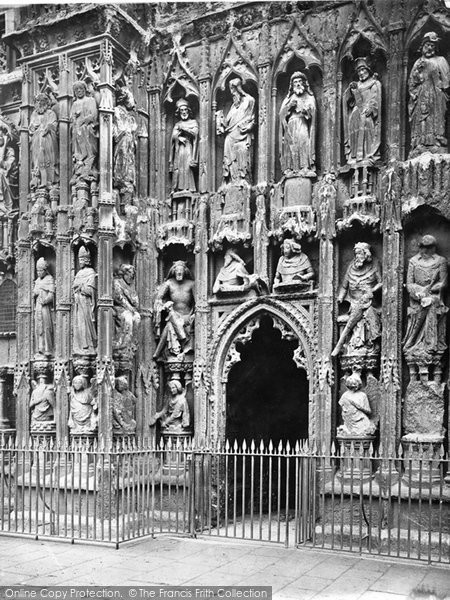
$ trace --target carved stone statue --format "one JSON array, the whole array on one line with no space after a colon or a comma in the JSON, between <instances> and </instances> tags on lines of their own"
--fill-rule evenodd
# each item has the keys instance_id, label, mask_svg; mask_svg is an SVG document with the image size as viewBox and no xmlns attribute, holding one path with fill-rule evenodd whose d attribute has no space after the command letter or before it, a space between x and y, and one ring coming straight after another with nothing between
<instances>
[{"instance_id":1,"label":"carved stone statue","mask_svg":"<svg viewBox=\"0 0 450 600\"><path fill-rule=\"evenodd\" d=\"M301 245L291 239L284 239L282 247L282 255L278 262L274 282L274 289L279 291L285 285L291 286L306 287L310 285L314 277L314 272L308 257L301 251Z\"/></svg>"},{"instance_id":2,"label":"carved stone statue","mask_svg":"<svg viewBox=\"0 0 450 600\"><path fill-rule=\"evenodd\" d=\"M135 276L135 270L132 265L122 264L118 272L118 276L114 278L113 283L114 319L115 327L114 346L118 348L128 348L132 351L136 350L138 331L141 320L139 312L139 299L137 293L132 287Z\"/></svg>"},{"instance_id":3,"label":"carved stone statue","mask_svg":"<svg viewBox=\"0 0 450 600\"><path fill-rule=\"evenodd\" d=\"M450 67L446 59L442 56L436 56L436 49L439 39L435 32L429 32L424 35L421 47L422 56L414 63L409 79L409 114L411 133L411 157L425 151L436 152L445 152L447 141L445 130L446 126L447 97L446 92L450 85Z\"/></svg>"},{"instance_id":4,"label":"carved stone statue","mask_svg":"<svg viewBox=\"0 0 450 600\"><path fill-rule=\"evenodd\" d=\"M156 334L160 339L154 355L155 360L166 360L170 358L184 359L187 354L193 352L193 334L195 297L194 292L194 282L186 263L182 261L175 261L172 266L166 280L161 286L157 293L154 311L155 318ZM160 335L162 315L164 310L166 314L166 323Z\"/></svg>"},{"instance_id":5,"label":"carved stone statue","mask_svg":"<svg viewBox=\"0 0 450 600\"><path fill-rule=\"evenodd\" d=\"M291 77L288 93L281 106L280 113L280 154L281 166L283 173L290 173L310 175L315 163L316 112L316 103L306 77L302 72L295 72Z\"/></svg>"},{"instance_id":6,"label":"carved stone statue","mask_svg":"<svg viewBox=\"0 0 450 600\"><path fill-rule=\"evenodd\" d=\"M113 415L113 426L114 430L124 433L134 433L136 429L136 422L134 418L136 402L137 401L136 397L128 388L128 380L124 375L115 379L115 389L113 393L112 411Z\"/></svg>"},{"instance_id":7,"label":"carved stone statue","mask_svg":"<svg viewBox=\"0 0 450 600\"><path fill-rule=\"evenodd\" d=\"M70 396L70 409L68 425L72 434L84 434L94 432L98 423L97 408L97 403L91 386L89 388L85 376L78 375L73 378Z\"/></svg>"},{"instance_id":8,"label":"carved stone statue","mask_svg":"<svg viewBox=\"0 0 450 600\"><path fill-rule=\"evenodd\" d=\"M171 152L169 164L169 170L172 174L172 188L173 192L182 191L196 192L196 188L193 170L198 164L198 136L199 128L198 123L195 119L191 118L192 112L188 102L184 98L177 101L176 115L181 119L176 122L172 132L171 145Z\"/></svg>"},{"instance_id":9,"label":"carved stone statue","mask_svg":"<svg viewBox=\"0 0 450 600\"><path fill-rule=\"evenodd\" d=\"M447 260L436 253L436 239L430 235L424 235L419 244L421 251L409 260L406 288L409 294L408 325L403 343L403 351L407 361L423 366L438 362L447 347L445 340L446 336L446 314L448 310L443 301L443 294L447 284Z\"/></svg>"},{"instance_id":10,"label":"carved stone statue","mask_svg":"<svg viewBox=\"0 0 450 600\"><path fill-rule=\"evenodd\" d=\"M345 382L347 389L340 398L339 403L341 409L343 424L338 427L337 432L338 436L361 437L370 436L374 434L376 429L376 425L370 418L371 410L367 394L361 390L362 382L358 374L354 373L346 378Z\"/></svg>"},{"instance_id":11,"label":"carved stone statue","mask_svg":"<svg viewBox=\"0 0 450 600\"><path fill-rule=\"evenodd\" d=\"M36 262L37 278L34 284L33 294L34 298L34 320L35 342L35 349L37 353L47 356L52 356L54 352L54 313L55 291L55 282L53 276L49 274L47 261L42 257Z\"/></svg>"},{"instance_id":12,"label":"carved stone statue","mask_svg":"<svg viewBox=\"0 0 450 600\"><path fill-rule=\"evenodd\" d=\"M216 112L216 126L218 135L225 134L223 161L223 183L241 184L245 181L251 183L252 173L252 160L253 130L255 122L255 99L243 90L241 78L230 79L229 86L233 100L233 102L225 118L222 111Z\"/></svg>"},{"instance_id":13,"label":"carved stone statue","mask_svg":"<svg viewBox=\"0 0 450 600\"><path fill-rule=\"evenodd\" d=\"M371 164L380 158L381 128L380 124L381 118L381 84L372 71L366 58L360 58L355 61L356 71L359 81L352 81L344 94L345 151L348 164L352 165L364 162Z\"/></svg>"},{"instance_id":14,"label":"carved stone statue","mask_svg":"<svg viewBox=\"0 0 450 600\"><path fill-rule=\"evenodd\" d=\"M135 101L132 92L127 87L123 86L117 90L116 97L116 106L114 110L113 127L114 150L113 161L113 182L114 186L119 192L121 196L121 203L124 205L131 204L133 195L135 191L136 179L136 152L137 130L137 123L134 112L135 108Z\"/></svg>"},{"instance_id":15,"label":"carved stone statue","mask_svg":"<svg viewBox=\"0 0 450 600\"><path fill-rule=\"evenodd\" d=\"M225 254L224 259L224 264L217 276L212 289L213 294L240 293L246 293L253 289L259 295L265 291L266 285L257 274L249 274L246 268L244 260L232 249L228 249Z\"/></svg>"},{"instance_id":16,"label":"carved stone statue","mask_svg":"<svg viewBox=\"0 0 450 600\"><path fill-rule=\"evenodd\" d=\"M347 348L346 354L356 354L365 355L379 353L379 340L381 333L380 314L373 305L373 294L382 287L381 274L377 262L373 261L370 246L363 241L354 245L354 259L347 270L338 295L338 302L342 303L346 299L350 304L350 309L347 315L338 319L346 323L336 346L331 354L336 357L341 351L346 342Z\"/></svg>"},{"instance_id":17,"label":"carved stone statue","mask_svg":"<svg viewBox=\"0 0 450 600\"><path fill-rule=\"evenodd\" d=\"M97 173L96 164L98 153L98 111L96 101L94 97L87 95L87 85L82 81L78 81L74 83L73 88L75 99L71 108L70 117L72 125L72 141L73 159L75 166L75 175L86 181L88 181L96 177Z\"/></svg>"},{"instance_id":18,"label":"carved stone statue","mask_svg":"<svg viewBox=\"0 0 450 600\"><path fill-rule=\"evenodd\" d=\"M173 434L186 433L190 426L190 414L185 391L181 383L177 380L171 380L168 384L168 389L170 393L170 398L168 398L163 409L155 414L150 421L150 426L154 425L160 419L162 432L168 434Z\"/></svg>"},{"instance_id":19,"label":"carved stone statue","mask_svg":"<svg viewBox=\"0 0 450 600\"><path fill-rule=\"evenodd\" d=\"M30 400L31 418L31 430L36 429L40 429L44 423L53 422L54 418L54 413L55 397L53 384L47 384L45 375L38 376L38 382L32 380L32 387L33 389Z\"/></svg>"},{"instance_id":20,"label":"carved stone statue","mask_svg":"<svg viewBox=\"0 0 450 600\"><path fill-rule=\"evenodd\" d=\"M47 188L58 182L58 170L59 156L57 130L58 130L58 122L56 113L51 107L49 97L45 94L41 93L36 96L35 108L32 112L29 125L32 173L32 179L29 186L33 189L38 187Z\"/></svg>"},{"instance_id":21,"label":"carved stone statue","mask_svg":"<svg viewBox=\"0 0 450 600\"><path fill-rule=\"evenodd\" d=\"M97 344L96 317L97 275L94 269L90 266L91 262L90 251L81 246L78 256L80 268L75 277L73 282L72 289L74 298L73 311L73 350L75 354L88 355L95 354Z\"/></svg>"},{"instance_id":22,"label":"carved stone statue","mask_svg":"<svg viewBox=\"0 0 450 600\"><path fill-rule=\"evenodd\" d=\"M8 127L0 119L0 215L4 214L13 208L14 201L17 197L18 193L18 165L14 149L11 145L11 133Z\"/></svg>"}]
</instances>

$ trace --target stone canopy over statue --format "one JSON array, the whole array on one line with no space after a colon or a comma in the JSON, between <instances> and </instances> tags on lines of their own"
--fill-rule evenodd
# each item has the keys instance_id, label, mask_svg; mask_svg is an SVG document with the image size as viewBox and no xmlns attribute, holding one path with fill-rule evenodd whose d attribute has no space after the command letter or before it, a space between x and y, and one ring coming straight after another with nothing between
<instances>
[{"instance_id":1,"label":"stone canopy over statue","mask_svg":"<svg viewBox=\"0 0 450 600\"><path fill-rule=\"evenodd\" d=\"M450 67L446 59L442 56L436 56L437 46L439 38L435 32L429 32L424 35L420 50L422 55L414 64L410 74L408 83L409 93L409 113L411 136L411 146L410 157L414 157L423 152L447 152L446 126L447 98L446 90L450 87Z\"/></svg>"},{"instance_id":2,"label":"stone canopy over statue","mask_svg":"<svg viewBox=\"0 0 450 600\"><path fill-rule=\"evenodd\" d=\"M191 273L185 261L175 261L172 266L165 281L158 290L154 308L154 320L156 331L156 336L159 340L154 356L155 360L165 362L192 362L194 321L195 316L194 309L195 305L194 284ZM165 325L161 323L165 314Z\"/></svg>"},{"instance_id":3,"label":"stone canopy over statue","mask_svg":"<svg viewBox=\"0 0 450 600\"><path fill-rule=\"evenodd\" d=\"M381 105L382 101L381 92L381 83L373 72L366 58L358 58L355 62L355 69L359 80L351 82L344 94L345 153L348 165L370 165L380 158L381 128Z\"/></svg>"},{"instance_id":4,"label":"stone canopy over statue","mask_svg":"<svg viewBox=\"0 0 450 600\"><path fill-rule=\"evenodd\" d=\"M294 72L291 77L288 93L281 106L280 113L280 155L281 167L284 174L310 176L314 176L316 128L316 102L305 74L301 72Z\"/></svg>"},{"instance_id":5,"label":"stone canopy over statue","mask_svg":"<svg viewBox=\"0 0 450 600\"><path fill-rule=\"evenodd\" d=\"M403 350L405 358L408 364L418 366L420 370L424 369L428 375L428 366L435 364L440 372L439 363L447 347L446 340L446 314L448 310L443 301L443 295L447 286L448 276L446 259L436 253L436 239L431 235L424 235L419 243L420 251L409 260L406 285L409 296L408 320L406 333L403 342Z\"/></svg>"},{"instance_id":6,"label":"stone canopy over statue","mask_svg":"<svg viewBox=\"0 0 450 600\"><path fill-rule=\"evenodd\" d=\"M252 177L253 130L255 123L255 99L243 89L241 79L236 78L229 81L229 86L233 102L225 118L222 111L216 112L216 129L218 135L225 135L223 158L223 183L230 183L239 185L245 182L251 183Z\"/></svg>"},{"instance_id":7,"label":"stone canopy over statue","mask_svg":"<svg viewBox=\"0 0 450 600\"><path fill-rule=\"evenodd\" d=\"M345 348L345 355L358 355L363 356L379 354L379 341L381 334L380 312L373 305L374 293L381 289L382 285L381 273L378 264L373 259L369 244L360 242L354 245L354 259L347 269L346 273L338 294L338 302L341 303L347 300L351 306L348 313L337 319L345 325L331 356L338 356Z\"/></svg>"}]
</instances>

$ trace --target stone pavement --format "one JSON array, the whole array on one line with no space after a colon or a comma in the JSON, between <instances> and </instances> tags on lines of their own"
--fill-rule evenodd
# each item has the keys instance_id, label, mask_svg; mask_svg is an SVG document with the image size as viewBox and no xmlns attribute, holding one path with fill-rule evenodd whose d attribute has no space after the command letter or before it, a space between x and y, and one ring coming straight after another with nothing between
<instances>
[{"instance_id":1,"label":"stone pavement","mask_svg":"<svg viewBox=\"0 0 450 600\"><path fill-rule=\"evenodd\" d=\"M286 548L271 544L266 545L244 542L178 538L161 536L121 546L119 550L100 546L0 537L0 585L162 585L270 585L273 589L274 598L281 600L293 599L306 600L405 600L411 590L419 585L434 589L443 598L447 593L450 599L450 565L437 567L410 561L397 562L305 548Z\"/></svg>"}]
</instances>

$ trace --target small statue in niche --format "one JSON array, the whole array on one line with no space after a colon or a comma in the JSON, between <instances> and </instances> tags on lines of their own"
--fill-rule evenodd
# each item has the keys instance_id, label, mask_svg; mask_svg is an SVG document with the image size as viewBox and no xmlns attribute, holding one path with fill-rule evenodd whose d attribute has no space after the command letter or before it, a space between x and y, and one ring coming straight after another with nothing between
<instances>
[{"instance_id":1,"label":"small statue in niche","mask_svg":"<svg viewBox=\"0 0 450 600\"><path fill-rule=\"evenodd\" d=\"M198 136L199 128L197 120L191 118L192 111L186 99L179 99L176 104L177 108L175 114L181 119L176 122L172 132L171 145L171 151L169 165L169 170L172 174L172 191L177 192L182 191L195 192L196 188L193 170L198 164Z\"/></svg>"},{"instance_id":2,"label":"small statue in niche","mask_svg":"<svg viewBox=\"0 0 450 600\"><path fill-rule=\"evenodd\" d=\"M267 292L267 284L256 274L249 274L246 268L244 260L232 249L228 249L225 254L224 259L224 264L217 276L212 289L213 294L240 293L246 293L253 289L258 296Z\"/></svg>"},{"instance_id":3,"label":"small statue in niche","mask_svg":"<svg viewBox=\"0 0 450 600\"><path fill-rule=\"evenodd\" d=\"M216 111L216 128L218 136L225 134L223 160L223 184L230 183L241 186L243 182L251 183L252 173L252 158L253 130L255 123L255 99L243 90L241 79L236 78L229 81L229 86L233 102L225 118L222 111Z\"/></svg>"},{"instance_id":4,"label":"small statue in niche","mask_svg":"<svg viewBox=\"0 0 450 600\"><path fill-rule=\"evenodd\" d=\"M36 262L37 279L35 280L33 292L34 302L34 316L35 348L37 353L48 357L53 355L54 349L54 313L55 291L55 282L53 277L48 271L48 262L42 257Z\"/></svg>"},{"instance_id":5,"label":"small statue in niche","mask_svg":"<svg viewBox=\"0 0 450 600\"><path fill-rule=\"evenodd\" d=\"M430 365L442 356L447 347L445 340L446 336L446 314L448 310L443 301L443 294L447 284L447 260L436 253L436 239L431 235L424 235L419 243L420 251L409 260L406 288L409 294L408 322L405 337L403 341L403 351L407 361L422 365Z\"/></svg>"},{"instance_id":6,"label":"small statue in niche","mask_svg":"<svg viewBox=\"0 0 450 600\"><path fill-rule=\"evenodd\" d=\"M356 372L346 378L345 382L347 389L340 398L339 403L341 410L343 422L337 429L337 436L361 437L371 436L375 433L376 425L370 418L371 410L367 394L361 390L362 384L361 378Z\"/></svg>"},{"instance_id":7,"label":"small statue in niche","mask_svg":"<svg viewBox=\"0 0 450 600\"><path fill-rule=\"evenodd\" d=\"M154 310L154 317L157 337L161 336L154 355L154 360L166 360L172 357L182 361L187 354L193 352L193 328L195 315L194 310L195 304L194 281L185 261L175 261L172 266L165 281L158 290ZM160 335L162 312L166 311L166 323Z\"/></svg>"},{"instance_id":8,"label":"small statue in niche","mask_svg":"<svg viewBox=\"0 0 450 600\"><path fill-rule=\"evenodd\" d=\"M89 251L85 247L81 247L78 254L80 268L75 277L73 282L72 289L74 298L73 313L73 349L74 353L84 355L90 355L95 354L97 344L96 317L97 275L95 271L91 266L91 256Z\"/></svg>"},{"instance_id":9,"label":"small statue in niche","mask_svg":"<svg viewBox=\"0 0 450 600\"><path fill-rule=\"evenodd\" d=\"M58 127L58 122L56 112L51 108L50 99L46 94L41 93L36 96L35 108L32 113L29 126L31 155L32 177L30 184L31 189L40 188L47 188L58 182L58 174L59 154L57 133Z\"/></svg>"},{"instance_id":10,"label":"small statue in niche","mask_svg":"<svg viewBox=\"0 0 450 600\"><path fill-rule=\"evenodd\" d=\"M352 81L344 94L344 123L346 136L345 141L345 152L348 164L352 165L361 163L372 164L380 159L381 128L380 124L381 114L381 83L370 67L367 58L358 58L355 62L355 68L359 81Z\"/></svg>"},{"instance_id":11,"label":"small statue in niche","mask_svg":"<svg viewBox=\"0 0 450 600\"><path fill-rule=\"evenodd\" d=\"M136 429L136 421L134 417L135 413L135 408L137 400L135 395L130 391L127 377L123 376L115 378L115 389L113 393L112 411L113 417L113 429L125 433L134 433Z\"/></svg>"},{"instance_id":12,"label":"small statue in niche","mask_svg":"<svg viewBox=\"0 0 450 600\"><path fill-rule=\"evenodd\" d=\"M317 217L317 231L316 236L317 238L328 239L335 237L336 233L335 219L336 205L336 199L337 193L334 173L326 173L318 190L317 199L315 208Z\"/></svg>"},{"instance_id":13,"label":"small statue in niche","mask_svg":"<svg viewBox=\"0 0 450 600\"><path fill-rule=\"evenodd\" d=\"M291 239L284 239L282 247L282 255L278 262L273 286L274 290L278 290L284 286L310 287L314 276L314 272L310 261L306 254L302 252L300 244Z\"/></svg>"},{"instance_id":14,"label":"small statue in niche","mask_svg":"<svg viewBox=\"0 0 450 600\"><path fill-rule=\"evenodd\" d=\"M120 194L122 206L132 204L133 195L135 191L136 179L136 154L137 132L137 123L134 112L135 110L135 101L132 92L125 86L121 86L116 93L116 106L114 110L113 127L114 150L113 157L113 184Z\"/></svg>"},{"instance_id":15,"label":"small statue in niche","mask_svg":"<svg viewBox=\"0 0 450 600\"><path fill-rule=\"evenodd\" d=\"M72 386L70 394L70 409L68 425L72 434L82 434L95 432L98 422L97 410L98 408L95 396L92 387L88 387L86 377L77 374L72 381Z\"/></svg>"},{"instance_id":16,"label":"small statue in niche","mask_svg":"<svg viewBox=\"0 0 450 600\"><path fill-rule=\"evenodd\" d=\"M341 351L347 341L347 354L360 354L364 355L377 353L379 349L379 340L381 333L381 325L379 312L373 305L373 294L382 287L382 281L378 263L373 260L369 244L362 242L354 244L354 259L347 269L346 273L338 294L338 302L342 303L346 299L350 304L350 309L348 314L338 319L338 321L347 322L331 355L336 357Z\"/></svg>"},{"instance_id":17,"label":"small statue in niche","mask_svg":"<svg viewBox=\"0 0 450 600\"><path fill-rule=\"evenodd\" d=\"M11 145L11 133L9 128L0 118L0 215L5 214L12 209L18 194L18 166L14 149Z\"/></svg>"},{"instance_id":18,"label":"small statue in niche","mask_svg":"<svg viewBox=\"0 0 450 600\"><path fill-rule=\"evenodd\" d=\"M282 172L308 176L314 175L316 124L316 102L305 75L301 72L295 72L291 77L288 93L280 108L280 157Z\"/></svg>"},{"instance_id":19,"label":"small statue in niche","mask_svg":"<svg viewBox=\"0 0 450 600\"><path fill-rule=\"evenodd\" d=\"M138 332L141 319L139 312L139 299L137 294L133 287L133 282L135 278L135 269L132 265L126 264L122 264L113 282L114 321L115 325L115 336L114 345L119 348L125 347L130 348L132 352L136 349Z\"/></svg>"},{"instance_id":20,"label":"small statue in niche","mask_svg":"<svg viewBox=\"0 0 450 600\"><path fill-rule=\"evenodd\" d=\"M414 63L409 79L409 116L411 132L411 156L417 155L424 151L437 152L445 151L447 144L447 139L445 134L446 126L447 98L446 90L450 87L450 67L446 59L442 56L436 56L436 49L439 39L436 33L430 32L424 35L421 47L422 56Z\"/></svg>"},{"instance_id":21,"label":"small statue in niche","mask_svg":"<svg viewBox=\"0 0 450 600\"><path fill-rule=\"evenodd\" d=\"M190 414L188 404L186 398L186 393L180 381L176 380L171 380L168 384L168 389L170 393L170 398L168 398L163 409L155 414L150 421L150 426L155 425L160 419L162 432L168 434L173 434L186 433L190 426Z\"/></svg>"},{"instance_id":22,"label":"small statue in niche","mask_svg":"<svg viewBox=\"0 0 450 600\"><path fill-rule=\"evenodd\" d=\"M54 413L55 397L53 384L46 384L46 375L40 375L38 378L38 382L32 380L32 387L33 389L30 400L31 418L31 430L40 428L43 423L53 422L54 418Z\"/></svg>"},{"instance_id":23,"label":"small statue in niche","mask_svg":"<svg viewBox=\"0 0 450 600\"><path fill-rule=\"evenodd\" d=\"M98 113L97 104L95 98L87 94L87 87L85 82L81 81L76 81L73 86L73 92L75 97L70 114L70 118L72 125L72 143L73 159L75 166L75 176L87 181L95 179L98 173L95 167L98 154Z\"/></svg>"}]
</instances>

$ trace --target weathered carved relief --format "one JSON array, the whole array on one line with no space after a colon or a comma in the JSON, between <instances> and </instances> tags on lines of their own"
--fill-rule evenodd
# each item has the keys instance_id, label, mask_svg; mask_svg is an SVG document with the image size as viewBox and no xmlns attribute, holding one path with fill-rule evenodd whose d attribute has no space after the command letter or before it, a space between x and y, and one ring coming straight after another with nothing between
<instances>
[{"instance_id":1,"label":"weathered carved relief","mask_svg":"<svg viewBox=\"0 0 450 600\"><path fill-rule=\"evenodd\" d=\"M35 353L39 356L51 357L54 353L54 345L55 341L54 334L54 317L55 295L55 280L48 270L48 262L42 257L36 262L36 271L38 276L35 281L33 290L34 304L34 321L35 343Z\"/></svg>"},{"instance_id":2,"label":"weathered carved relief","mask_svg":"<svg viewBox=\"0 0 450 600\"><path fill-rule=\"evenodd\" d=\"M371 418L372 412L367 394L362 389L362 382L360 377L356 372L345 379L345 384L347 389L342 395L339 401L343 423L337 428L337 436L342 437L361 438L374 435L376 428L376 424Z\"/></svg>"},{"instance_id":3,"label":"weathered carved relief","mask_svg":"<svg viewBox=\"0 0 450 600\"><path fill-rule=\"evenodd\" d=\"M115 189L119 195L121 212L124 212L126 206L132 204L136 188L136 155L137 133L137 122L135 114L135 101L132 92L125 84L116 88L116 107L114 108L113 129L114 150L113 157L113 184Z\"/></svg>"},{"instance_id":4,"label":"weathered carved relief","mask_svg":"<svg viewBox=\"0 0 450 600\"><path fill-rule=\"evenodd\" d=\"M56 113L51 107L51 102L49 96L43 93L39 93L36 97L35 108L31 114L29 126L32 174L32 178L30 184L31 189L43 188L48 189L57 184L59 177L59 156L58 133L58 122Z\"/></svg>"},{"instance_id":5,"label":"weathered carved relief","mask_svg":"<svg viewBox=\"0 0 450 600\"><path fill-rule=\"evenodd\" d=\"M76 81L73 86L73 91L75 99L72 105L70 115L72 130L73 174L71 182L75 189L77 197L82 190L98 179L98 107L96 98L88 93L88 87L84 81Z\"/></svg>"},{"instance_id":6,"label":"weathered carved relief","mask_svg":"<svg viewBox=\"0 0 450 600\"><path fill-rule=\"evenodd\" d=\"M130 434L135 433L136 425L135 415L137 398L128 388L128 380L126 376L116 377L115 384L115 388L112 395L112 406L113 428L115 433Z\"/></svg>"},{"instance_id":7,"label":"weathered carved relief","mask_svg":"<svg viewBox=\"0 0 450 600\"><path fill-rule=\"evenodd\" d=\"M70 394L70 407L68 424L71 434L89 434L95 432L98 424L96 393L96 386L93 379L90 386L88 384L87 377L80 375L73 377Z\"/></svg>"},{"instance_id":8,"label":"weathered carved relief","mask_svg":"<svg viewBox=\"0 0 450 600\"><path fill-rule=\"evenodd\" d=\"M346 300L349 304L349 311L337 318L341 328L339 338L331 356L341 355L341 364L345 369L354 362L360 368L364 367L373 369L378 360L380 349L381 326L380 311L374 305L374 294L381 289L382 284L381 273L377 261L373 258L371 250L368 244L364 242L358 242L354 248L355 258L348 267L338 295L338 302L342 303Z\"/></svg>"},{"instance_id":9,"label":"weathered carved relief","mask_svg":"<svg viewBox=\"0 0 450 600\"><path fill-rule=\"evenodd\" d=\"M32 381L32 391L30 399L31 420L30 429L33 432L51 432L55 430L54 412L55 408L55 396L53 384L47 384L47 376L43 373L39 373L38 381Z\"/></svg>"},{"instance_id":10,"label":"weathered carved relief","mask_svg":"<svg viewBox=\"0 0 450 600\"><path fill-rule=\"evenodd\" d=\"M113 351L114 357L118 364L122 369L127 370L132 367L132 360L137 349L139 329L141 321L141 317L139 311L139 299L133 285L135 277L135 268L131 265L122 263L113 281L114 323L115 330L113 344Z\"/></svg>"},{"instance_id":11,"label":"weathered carved relief","mask_svg":"<svg viewBox=\"0 0 450 600\"><path fill-rule=\"evenodd\" d=\"M165 281L158 290L155 302L154 317L155 333L158 343L154 356L155 361L164 363L166 369L172 372L191 370L193 361L194 309L195 305L194 290L194 282L190 271L185 261L175 261L172 266ZM162 323L165 314L165 325Z\"/></svg>"},{"instance_id":12,"label":"weathered carved relief","mask_svg":"<svg viewBox=\"0 0 450 600\"><path fill-rule=\"evenodd\" d=\"M450 67L446 59L442 56L436 56L439 38L435 32L429 32L424 35L420 50L422 55L414 64L408 79L409 102L408 107L411 132L411 142L410 159L425 151L434 153L447 152L446 124L447 102L446 90L450 87Z\"/></svg>"},{"instance_id":13,"label":"weathered carved relief","mask_svg":"<svg viewBox=\"0 0 450 600\"><path fill-rule=\"evenodd\" d=\"M177 435L182 434L191 433L190 410L186 398L186 391L178 379L171 379L168 384L168 394L166 398L165 404L162 410L154 414L150 422L151 427L160 421L162 433L168 435L176 437Z\"/></svg>"},{"instance_id":14,"label":"weathered carved relief","mask_svg":"<svg viewBox=\"0 0 450 600\"><path fill-rule=\"evenodd\" d=\"M313 285L314 273L312 266L309 259L301 249L301 245L291 239L285 239L282 245L282 255L279 260L277 266L273 286L274 292L278 293L311 290Z\"/></svg>"},{"instance_id":15,"label":"weathered carved relief","mask_svg":"<svg viewBox=\"0 0 450 600\"><path fill-rule=\"evenodd\" d=\"M233 249L229 249L225 252L224 259L224 264L220 270L216 278L212 289L212 293L220 296L233 295L260 295L268 291L265 283L258 274L250 274L245 267L245 262Z\"/></svg>"},{"instance_id":16,"label":"weathered carved relief","mask_svg":"<svg viewBox=\"0 0 450 600\"><path fill-rule=\"evenodd\" d=\"M97 294L97 274L91 265L91 255L88 249L81 247L78 253L78 260L80 268L76 274L72 285L73 299L73 352L81 357L95 355L97 343L96 314Z\"/></svg>"}]
</instances>

